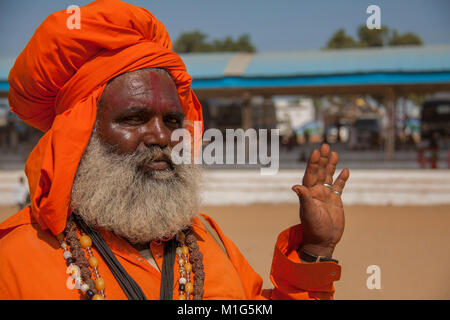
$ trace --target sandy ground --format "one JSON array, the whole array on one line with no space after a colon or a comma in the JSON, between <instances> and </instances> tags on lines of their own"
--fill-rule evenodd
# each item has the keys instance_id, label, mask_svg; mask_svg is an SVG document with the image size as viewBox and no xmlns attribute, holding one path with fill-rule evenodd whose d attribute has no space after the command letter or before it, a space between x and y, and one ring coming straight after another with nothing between
<instances>
[{"instance_id":1,"label":"sandy ground","mask_svg":"<svg viewBox=\"0 0 450 320\"><path fill-rule=\"evenodd\" d=\"M335 283L335 299L450 299L450 205L445 206L416 207L372 206L349 206L345 207L346 217L346 228L343 236L335 251L334 256L342 266L341 280ZM254 269L263 277L265 288L271 287L269 275L274 243L279 232L299 222L297 205L264 205L216 207L204 207L203 212L214 218L225 232L238 246ZM370 265L379 265L381 272L381 289L367 289L366 281L371 274L365 273Z\"/></svg>"},{"instance_id":2,"label":"sandy ground","mask_svg":"<svg viewBox=\"0 0 450 320\"><path fill-rule=\"evenodd\" d=\"M349 206L345 207L346 217L346 228L342 239L335 251L334 258L339 259L342 266L341 280L335 283L336 290L335 299L450 299L450 205L443 206L401 206ZM236 244L252 266L264 278L264 287L271 287L269 275L274 243L279 232L298 222L297 206L293 204L256 204L245 206L208 206L202 208L202 212L214 218L225 232ZM372 265L378 266L381 271L381 289L368 289L366 283L369 276L366 269ZM15 212L15 207L0 207L0 222Z\"/></svg>"}]
</instances>

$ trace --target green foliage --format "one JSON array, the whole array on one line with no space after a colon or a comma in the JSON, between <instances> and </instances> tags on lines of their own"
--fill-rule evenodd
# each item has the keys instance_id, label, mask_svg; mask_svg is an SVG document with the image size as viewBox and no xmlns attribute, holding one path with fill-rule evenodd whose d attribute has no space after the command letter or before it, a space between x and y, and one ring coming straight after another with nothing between
<instances>
[{"instance_id":1,"label":"green foliage","mask_svg":"<svg viewBox=\"0 0 450 320\"><path fill-rule=\"evenodd\" d=\"M394 30L391 37L389 41L389 45L392 46L414 45L422 45L423 43L420 37L417 35L413 33L409 32L404 34L400 34L395 30Z\"/></svg>"},{"instance_id":2,"label":"green foliage","mask_svg":"<svg viewBox=\"0 0 450 320\"><path fill-rule=\"evenodd\" d=\"M215 39L211 42L207 41L208 36L200 31L196 30L195 31L182 33L175 42L173 50L179 53L200 52L253 52L257 51L251 43L249 34L243 34L235 41L229 36L222 39Z\"/></svg>"},{"instance_id":3,"label":"green foliage","mask_svg":"<svg viewBox=\"0 0 450 320\"><path fill-rule=\"evenodd\" d=\"M359 45L362 47L383 47L386 43L388 38L389 30L387 26L383 26L379 29L368 29L365 25L361 25L358 29Z\"/></svg>"},{"instance_id":4,"label":"green foliage","mask_svg":"<svg viewBox=\"0 0 450 320\"><path fill-rule=\"evenodd\" d=\"M358 38L357 40L346 34L344 29L340 29L335 32L328 41L327 44L326 49L339 49L348 48L371 47L397 46L402 45L422 45L423 43L419 36L411 32L401 34L395 29L391 31L388 26L383 26L379 29L369 29L364 25L360 25L357 30Z\"/></svg>"},{"instance_id":5,"label":"green foliage","mask_svg":"<svg viewBox=\"0 0 450 320\"><path fill-rule=\"evenodd\" d=\"M191 32L181 34L176 41L174 45L174 51L181 53L192 52L208 52L212 51L212 45L205 41L208 36L201 32L196 30Z\"/></svg>"},{"instance_id":6,"label":"green foliage","mask_svg":"<svg viewBox=\"0 0 450 320\"><path fill-rule=\"evenodd\" d=\"M336 49L351 48L356 46L356 43L354 39L350 36L346 34L344 29L339 29L339 30L335 32L331 38L329 40L327 44L327 49Z\"/></svg>"}]
</instances>

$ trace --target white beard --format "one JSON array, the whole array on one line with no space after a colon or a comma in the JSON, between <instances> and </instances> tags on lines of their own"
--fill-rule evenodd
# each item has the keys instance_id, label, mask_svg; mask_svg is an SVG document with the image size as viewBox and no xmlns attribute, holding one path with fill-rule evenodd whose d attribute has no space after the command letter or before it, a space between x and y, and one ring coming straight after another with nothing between
<instances>
[{"instance_id":1,"label":"white beard","mask_svg":"<svg viewBox=\"0 0 450 320\"><path fill-rule=\"evenodd\" d=\"M122 155L114 152L111 147L102 143L94 129L92 136L80 162L72 187L71 196L71 209L76 212L91 226L100 227L113 232L117 235L125 238L132 243L146 243L152 240L169 237L190 225L193 217L198 211L200 200L200 188L201 172L200 168L194 165L172 165L173 169L161 171L152 171L150 175L138 169L142 164L159 158L164 154L166 159L170 159L170 148L163 149L156 147L145 152Z\"/></svg>"}]
</instances>

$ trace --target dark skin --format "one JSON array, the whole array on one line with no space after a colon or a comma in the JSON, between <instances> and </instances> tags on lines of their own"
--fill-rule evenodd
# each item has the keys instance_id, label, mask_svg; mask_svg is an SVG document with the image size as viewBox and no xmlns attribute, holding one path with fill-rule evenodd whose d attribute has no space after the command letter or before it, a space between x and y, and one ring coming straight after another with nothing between
<instances>
[{"instance_id":1,"label":"dark skin","mask_svg":"<svg viewBox=\"0 0 450 320\"><path fill-rule=\"evenodd\" d=\"M302 249L317 256L331 257L335 247L341 238L345 224L343 204L340 196L333 191L342 193L349 176L349 171L347 168L343 169L333 184L333 177L338 161L338 154L335 152L331 152L329 145L323 144L319 150L315 150L311 153L302 183L304 185L296 185L292 187L293 191L299 196L300 204L300 219L302 223L303 233ZM328 184L332 186L331 189L323 184Z\"/></svg>"},{"instance_id":2,"label":"dark skin","mask_svg":"<svg viewBox=\"0 0 450 320\"><path fill-rule=\"evenodd\" d=\"M115 147L118 152L124 154L142 151L153 145L174 147L179 141L171 141L171 135L174 130L182 127L184 117L175 84L169 75L151 70L139 70L118 76L107 85L100 100L97 118L98 133L102 141ZM338 153L331 152L329 145L325 144L318 150L314 150L311 155L304 175L302 185L296 185L291 188L299 196L300 204L300 218L303 228L302 249L312 254L331 257L335 247L342 235L344 228L344 212L341 197L332 191L342 192L349 175L348 169L344 169L333 183L333 177L338 161ZM169 168L168 162L161 160L147 165L143 170L163 170ZM323 184L332 185L331 189Z\"/></svg>"},{"instance_id":3,"label":"dark skin","mask_svg":"<svg viewBox=\"0 0 450 320\"><path fill-rule=\"evenodd\" d=\"M175 84L168 74L147 70L139 70L118 76L109 83L103 93L99 103L99 111L97 117L98 132L100 139L110 145L114 146L118 153L125 154L137 151L142 152L150 146L155 145L162 147L174 147L178 141L171 141L172 132L178 128L182 128L184 116ZM151 162L143 170L163 170L169 167L165 160Z\"/></svg>"}]
</instances>

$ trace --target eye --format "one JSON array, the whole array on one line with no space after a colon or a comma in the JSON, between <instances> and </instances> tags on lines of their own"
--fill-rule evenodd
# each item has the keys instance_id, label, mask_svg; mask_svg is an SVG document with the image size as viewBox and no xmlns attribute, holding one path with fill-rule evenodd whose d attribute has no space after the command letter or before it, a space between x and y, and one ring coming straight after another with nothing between
<instances>
[{"instance_id":1,"label":"eye","mask_svg":"<svg viewBox=\"0 0 450 320\"><path fill-rule=\"evenodd\" d=\"M180 119L176 117L166 117L164 120L169 126L178 128L181 127L182 119Z\"/></svg>"},{"instance_id":2,"label":"eye","mask_svg":"<svg viewBox=\"0 0 450 320\"><path fill-rule=\"evenodd\" d=\"M142 116L135 115L131 116L128 116L124 117L119 121L125 124L132 125L137 125L142 123L146 121Z\"/></svg>"}]
</instances>

